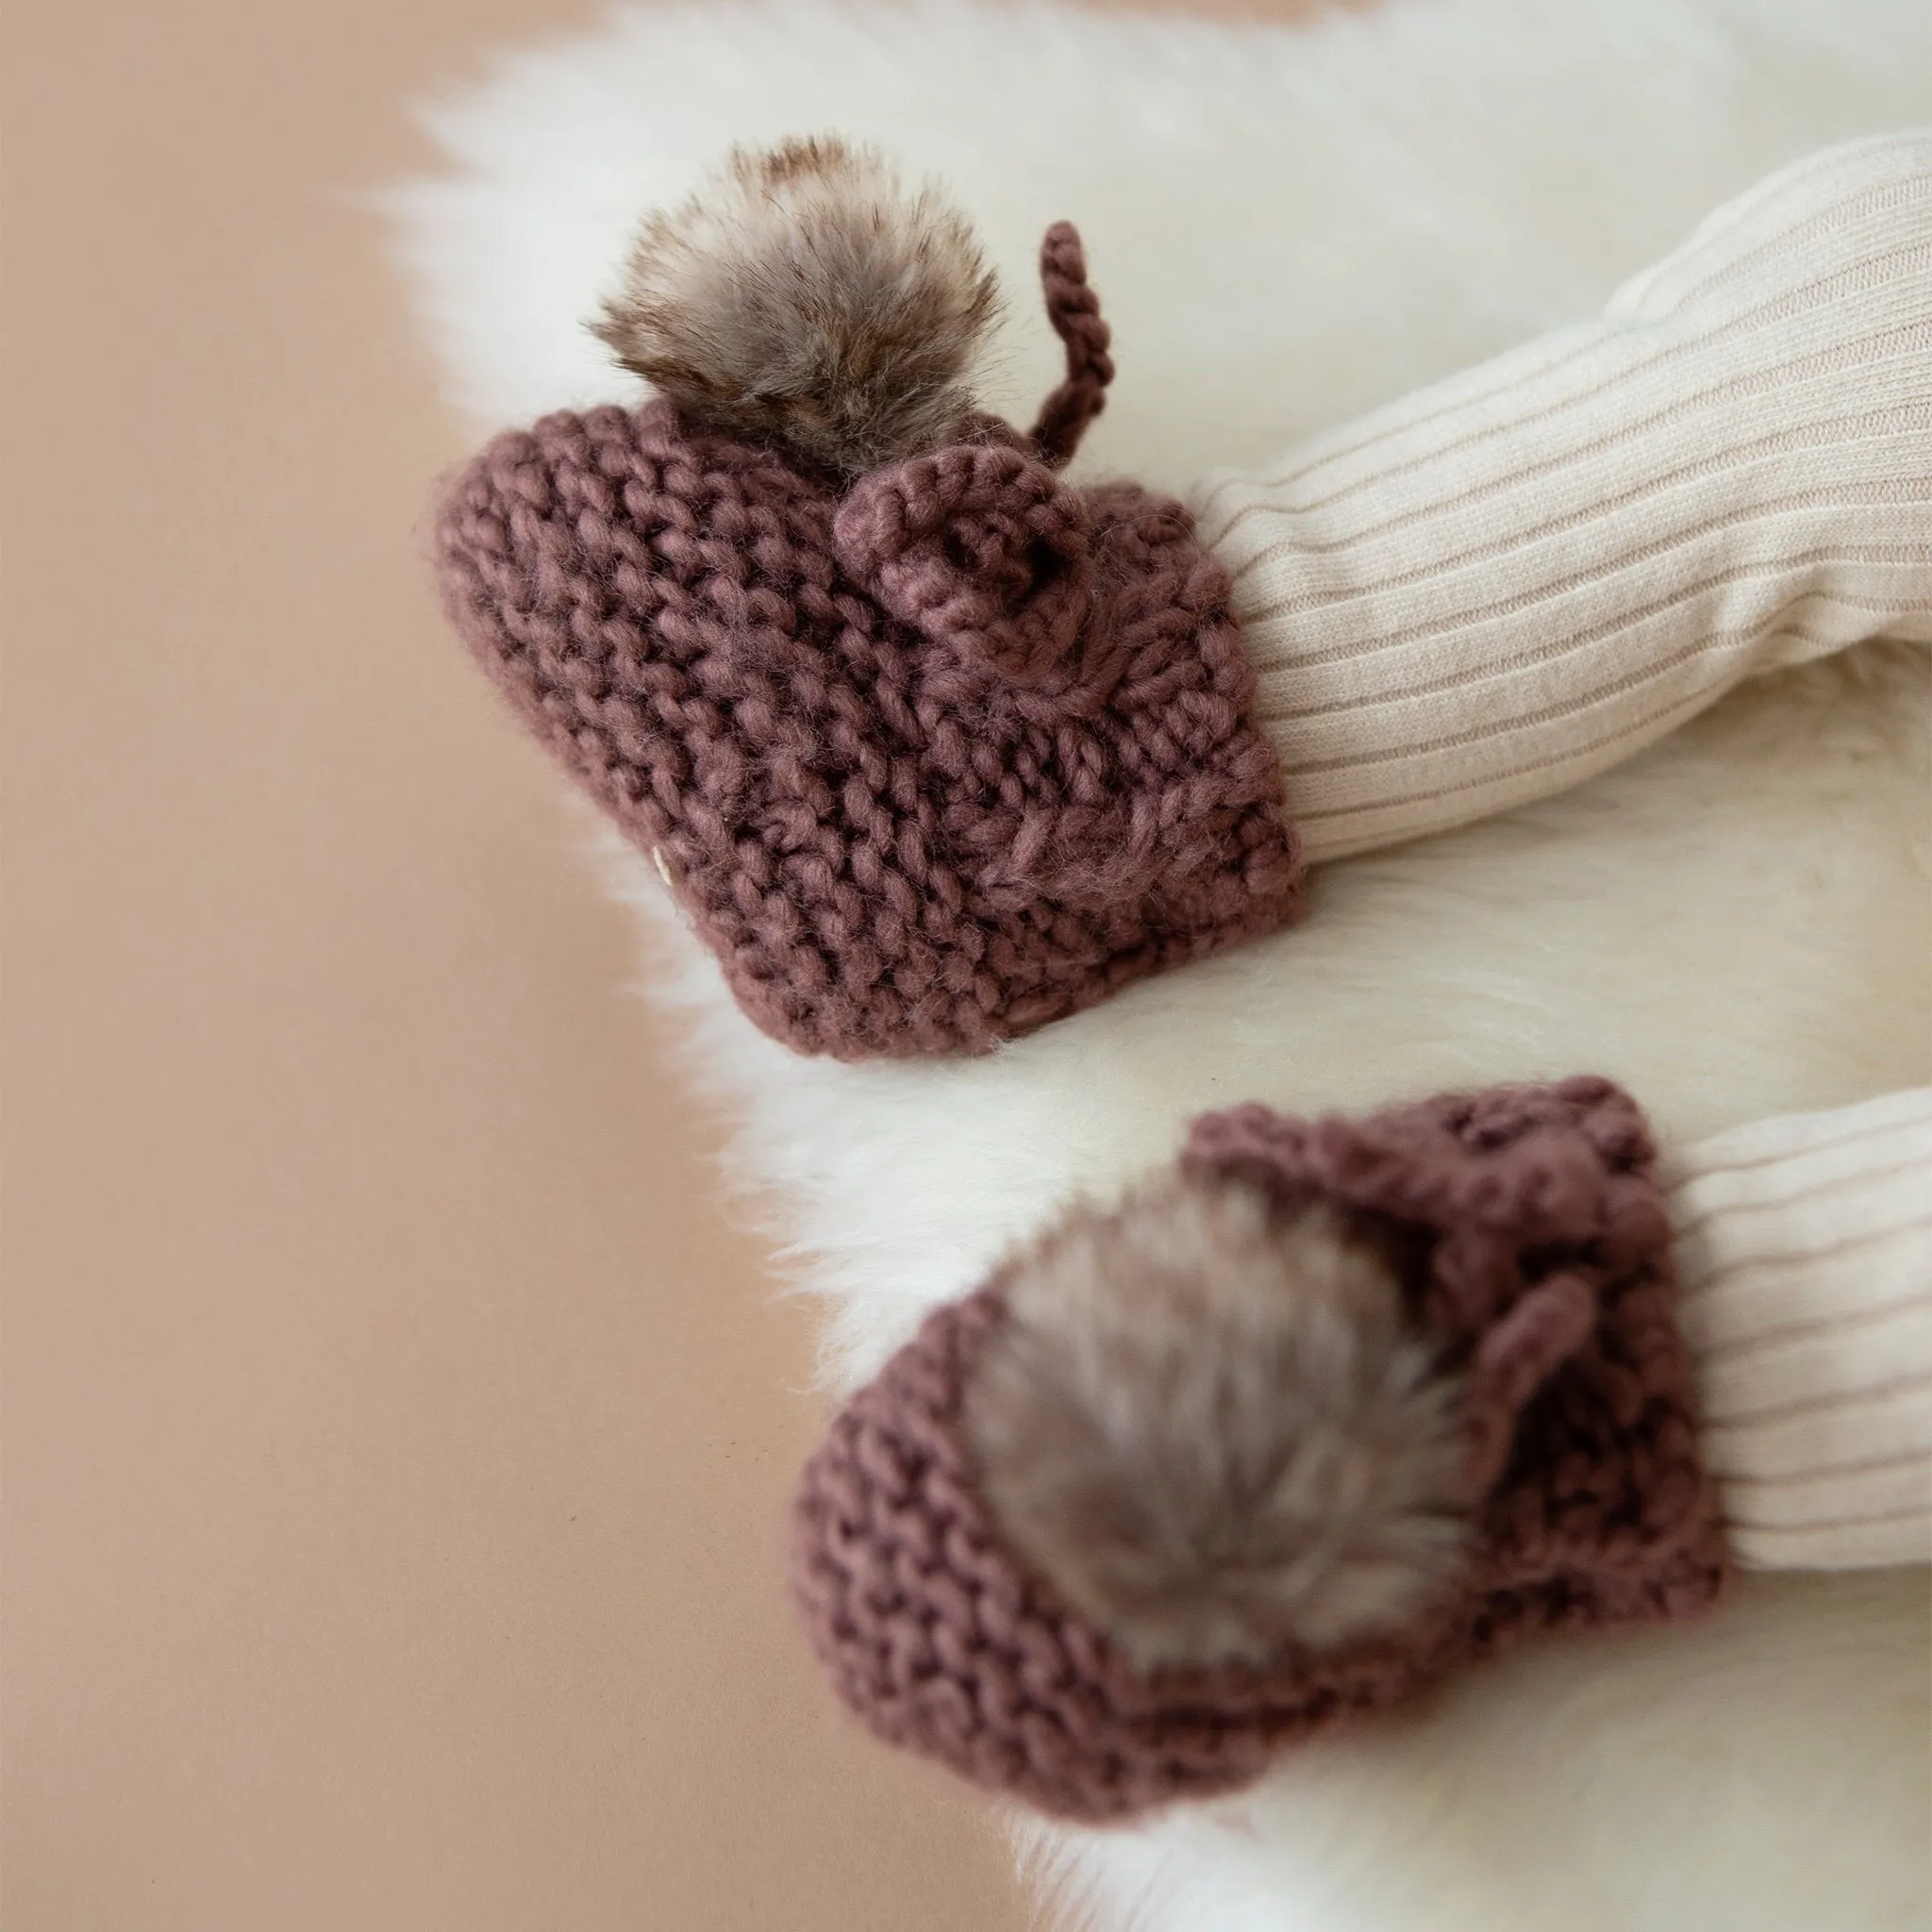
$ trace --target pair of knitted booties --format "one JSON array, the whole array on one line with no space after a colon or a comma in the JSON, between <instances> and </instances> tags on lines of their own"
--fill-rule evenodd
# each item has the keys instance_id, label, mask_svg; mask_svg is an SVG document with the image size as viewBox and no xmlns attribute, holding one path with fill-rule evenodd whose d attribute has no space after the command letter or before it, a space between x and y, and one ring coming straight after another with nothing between
<instances>
[{"instance_id":1,"label":"pair of knitted booties","mask_svg":"<svg viewBox=\"0 0 1932 1932\"><path fill-rule=\"evenodd\" d=\"M574 777L650 853L750 1019L797 1050L848 1058L980 1051L1298 914L1306 866L1556 791L1631 754L1748 675L1881 633L1932 638L1932 141L1911 136L1821 157L1754 191L1614 300L1605 317L1335 434L1269 472L1210 479L1187 506L1125 481L1075 487L1061 477L1113 372L1074 230L1048 230L1041 274L1067 372L1027 433L976 408L963 380L997 295L961 218L836 141L737 157L714 189L648 224L597 331L658 395L499 436L445 491L435 538L448 611L482 664ZM1674 1311L1673 1231L1638 1108L1591 1077L1310 1124L1250 1107L1197 1122L1177 1168L1110 1211L1079 1210L925 1327L838 1419L801 1493L793 1580L817 1646L841 1693L879 1733L1051 1812L1101 1822L1245 1782L1286 1742L1381 1707L1532 1627L1680 1618L1715 1601L1728 1571L1724 1522L1700 1457L1693 1372Z\"/></svg>"}]
</instances>

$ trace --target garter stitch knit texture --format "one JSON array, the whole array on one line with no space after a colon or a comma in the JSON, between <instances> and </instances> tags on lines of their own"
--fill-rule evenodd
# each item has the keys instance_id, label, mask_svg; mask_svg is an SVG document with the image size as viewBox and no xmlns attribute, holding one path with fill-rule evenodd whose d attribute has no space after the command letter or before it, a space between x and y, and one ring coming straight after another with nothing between
<instances>
[{"instance_id":1,"label":"garter stitch knit texture","mask_svg":"<svg viewBox=\"0 0 1932 1932\"><path fill-rule=\"evenodd\" d=\"M932 1314L909 1344L841 1412L806 1474L797 1508L792 1584L813 1642L841 1695L881 1737L936 1757L977 1782L1056 1814L1100 1823L1241 1786L1286 1743L1390 1704L1459 1661L1491 1654L1525 1629L1656 1622L1701 1613L1718 1598L1729 1571L1714 1493L1699 1461L1690 1372L1674 1320L1669 1222L1652 1173L1653 1144L1634 1102L1607 1080L1584 1078L1441 1098L1359 1122L1291 1120L1253 1105L1196 1122L1184 1160L1240 1175L1297 1203L1324 1199L1379 1225L1406 1256L1414 1310L1468 1376L1469 1475L1479 1543L1465 1591L1408 1634L1326 1655L1290 1654L1270 1666L1137 1674L1097 1631L1013 1562L979 1493L961 1425L961 1392L984 1337L1005 1316L1000 1281Z\"/></svg>"},{"instance_id":2,"label":"garter stitch knit texture","mask_svg":"<svg viewBox=\"0 0 1932 1932\"><path fill-rule=\"evenodd\" d=\"M1101 404L1112 363L1074 229L1050 229L1041 258L1050 318L1067 348L1067 374L1028 438L991 416L972 418L965 441L847 481L679 418L669 403L558 413L494 440L446 491L434 537L447 611L480 662L575 778L659 865L749 1017L792 1047L844 1058L974 1051L1098 1001L1128 981L1277 925L1299 909L1302 863L1281 810L1277 758L1246 720L1254 682L1227 606L1228 583L1179 504L1124 481L1072 491L1055 475Z\"/></svg>"}]
</instances>

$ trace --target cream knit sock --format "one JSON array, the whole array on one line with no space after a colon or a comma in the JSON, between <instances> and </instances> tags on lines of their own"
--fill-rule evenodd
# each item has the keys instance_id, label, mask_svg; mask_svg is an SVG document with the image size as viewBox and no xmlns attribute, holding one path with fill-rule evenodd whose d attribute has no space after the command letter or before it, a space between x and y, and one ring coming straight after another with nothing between
<instances>
[{"instance_id":1,"label":"cream knit sock","mask_svg":"<svg viewBox=\"0 0 1932 1932\"><path fill-rule=\"evenodd\" d=\"M1749 675L1816 658L1878 634L1932 641L1932 132L1833 148L1777 175L1719 211L1674 255L1621 289L1601 321L1567 329L1302 446L1259 473L1210 476L1191 496L1202 536L1228 566L1258 682L1257 719L1283 759L1289 811L1315 861L1433 832L1565 790L1636 754Z\"/></svg>"},{"instance_id":2,"label":"cream knit sock","mask_svg":"<svg viewBox=\"0 0 1932 1932\"><path fill-rule=\"evenodd\" d=\"M1720 1483L1734 1547L1743 1563L1769 1568L1836 1569L1932 1561L1932 1090L1915 1090L1843 1109L1762 1121L1704 1141L1674 1160L1666 1177L1682 1281L1681 1325L1700 1375L1706 1459Z\"/></svg>"}]
</instances>

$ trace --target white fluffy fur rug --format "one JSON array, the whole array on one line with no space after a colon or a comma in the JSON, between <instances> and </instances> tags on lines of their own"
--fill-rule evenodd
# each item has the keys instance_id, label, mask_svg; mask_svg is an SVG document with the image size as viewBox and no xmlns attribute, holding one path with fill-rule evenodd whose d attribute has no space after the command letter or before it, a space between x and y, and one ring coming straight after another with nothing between
<instances>
[{"instance_id":1,"label":"white fluffy fur rug","mask_svg":"<svg viewBox=\"0 0 1932 1932\"><path fill-rule=\"evenodd\" d=\"M431 110L453 172L395 198L406 257L454 393L480 428L626 392L581 326L641 207L679 196L731 141L836 127L946 176L978 220L1016 300L996 402L1025 411L1053 377L1055 351L1031 300L1033 248L1049 219L1079 221L1115 332L1121 377L1084 462L1171 484L1273 447L1597 307L1609 290L1749 180L1816 144L1932 118L1932 7L1924 0L1393 0L1293 29L958 4L845 8L809 0L624 12L591 34L502 60L486 82ZM1629 1083L1671 1138L1932 1079L1928 667L1904 647L1885 646L1746 691L1641 761L1556 804L1322 874L1310 922L971 1063L850 1068L795 1059L741 1022L641 863L617 872L654 926L653 978L688 1013L697 1069L741 1120L733 1160L782 1213L781 1240L829 1309L827 1376L841 1387L870 1373L932 1301L968 1287L1002 1246L1077 1189L1108 1190L1167 1154L1191 1112L1248 1096L1300 1109L1369 1104L1458 1084L1596 1068ZM1754 1580L1725 1615L1698 1631L1540 1643L1346 1742L1301 1753L1247 1799L1113 1835L1019 1829L1023 1855L1076 1922L1117 1932L1418 1927L1429 1932L1918 1927L1931 1907L1927 1579L1904 1574Z\"/></svg>"}]
</instances>

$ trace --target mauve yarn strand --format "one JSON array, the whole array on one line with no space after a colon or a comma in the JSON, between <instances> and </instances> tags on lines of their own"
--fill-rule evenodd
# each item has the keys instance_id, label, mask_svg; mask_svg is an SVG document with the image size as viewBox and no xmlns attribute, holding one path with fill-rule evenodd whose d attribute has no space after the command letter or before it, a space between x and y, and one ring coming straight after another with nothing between
<instances>
[{"instance_id":1,"label":"mauve yarn strand","mask_svg":"<svg viewBox=\"0 0 1932 1932\"><path fill-rule=\"evenodd\" d=\"M1074 224L1059 221L1048 229L1041 252L1041 273L1049 320L1065 347L1067 376L1043 403L1030 435L1043 460L1058 469L1072 458L1087 428L1105 408L1105 391L1115 372L1109 353L1110 332L1088 280L1083 245Z\"/></svg>"}]
</instances>

